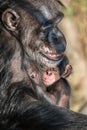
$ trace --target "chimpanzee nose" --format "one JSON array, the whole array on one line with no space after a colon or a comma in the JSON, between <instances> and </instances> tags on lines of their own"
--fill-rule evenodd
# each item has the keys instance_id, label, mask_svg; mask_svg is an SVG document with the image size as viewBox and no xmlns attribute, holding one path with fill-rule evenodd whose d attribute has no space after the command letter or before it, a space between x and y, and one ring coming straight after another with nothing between
<instances>
[{"instance_id":1,"label":"chimpanzee nose","mask_svg":"<svg viewBox=\"0 0 87 130\"><path fill-rule=\"evenodd\" d=\"M55 23L53 23L50 21L49 21L45 23L42 27L43 32L45 40L46 38L50 44L50 46L56 50L58 54L59 54L63 53L66 49L66 40L62 32L56 27L54 27Z\"/></svg>"},{"instance_id":2,"label":"chimpanzee nose","mask_svg":"<svg viewBox=\"0 0 87 130\"><path fill-rule=\"evenodd\" d=\"M51 31L54 25L54 24L49 21L47 21L42 27L43 33L46 39L48 39L49 32Z\"/></svg>"},{"instance_id":3,"label":"chimpanzee nose","mask_svg":"<svg viewBox=\"0 0 87 130\"><path fill-rule=\"evenodd\" d=\"M50 32L49 30L48 39L49 43L50 41L51 47L55 48L58 53L63 53L65 51L66 47L66 42L65 38L63 34L59 29L55 28L53 28Z\"/></svg>"},{"instance_id":4,"label":"chimpanzee nose","mask_svg":"<svg viewBox=\"0 0 87 130\"><path fill-rule=\"evenodd\" d=\"M52 71L48 70L47 69L46 73L49 77L50 76L52 75Z\"/></svg>"}]
</instances>

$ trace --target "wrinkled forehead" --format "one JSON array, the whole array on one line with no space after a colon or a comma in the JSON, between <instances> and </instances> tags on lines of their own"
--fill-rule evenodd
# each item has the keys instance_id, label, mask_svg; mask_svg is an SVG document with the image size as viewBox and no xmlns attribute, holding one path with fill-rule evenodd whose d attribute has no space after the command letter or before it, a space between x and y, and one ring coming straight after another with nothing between
<instances>
[{"instance_id":1,"label":"wrinkled forehead","mask_svg":"<svg viewBox=\"0 0 87 130\"><path fill-rule=\"evenodd\" d=\"M51 20L57 17L58 12L59 8L58 9L59 5L60 4L57 4L56 0L24 0L26 1L22 0L22 3L21 1L19 2L18 3L22 9L26 11L28 13L32 15L30 16L32 16L41 24L43 24L47 22L45 21Z\"/></svg>"},{"instance_id":2,"label":"wrinkled forehead","mask_svg":"<svg viewBox=\"0 0 87 130\"><path fill-rule=\"evenodd\" d=\"M58 72L59 70L60 69L56 66L54 67L42 66L42 70L45 71L49 71Z\"/></svg>"}]
</instances>

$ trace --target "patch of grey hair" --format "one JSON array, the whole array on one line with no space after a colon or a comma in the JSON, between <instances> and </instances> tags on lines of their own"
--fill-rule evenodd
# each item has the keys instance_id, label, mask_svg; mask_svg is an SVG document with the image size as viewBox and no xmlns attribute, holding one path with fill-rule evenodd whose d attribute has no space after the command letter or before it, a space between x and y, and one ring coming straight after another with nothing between
<instances>
[{"instance_id":1,"label":"patch of grey hair","mask_svg":"<svg viewBox=\"0 0 87 130\"><path fill-rule=\"evenodd\" d=\"M45 17L45 18L50 19L52 19L52 17L51 13L50 13L48 8L44 5L40 7L40 9L42 13Z\"/></svg>"}]
</instances>

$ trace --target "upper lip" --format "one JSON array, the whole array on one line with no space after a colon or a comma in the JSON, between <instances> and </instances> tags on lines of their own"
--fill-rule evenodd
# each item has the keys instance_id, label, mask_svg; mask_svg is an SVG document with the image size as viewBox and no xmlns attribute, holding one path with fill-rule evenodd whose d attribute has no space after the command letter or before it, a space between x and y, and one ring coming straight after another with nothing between
<instances>
[{"instance_id":1,"label":"upper lip","mask_svg":"<svg viewBox=\"0 0 87 130\"><path fill-rule=\"evenodd\" d=\"M46 82L50 82L53 78L44 78L42 79Z\"/></svg>"}]
</instances>

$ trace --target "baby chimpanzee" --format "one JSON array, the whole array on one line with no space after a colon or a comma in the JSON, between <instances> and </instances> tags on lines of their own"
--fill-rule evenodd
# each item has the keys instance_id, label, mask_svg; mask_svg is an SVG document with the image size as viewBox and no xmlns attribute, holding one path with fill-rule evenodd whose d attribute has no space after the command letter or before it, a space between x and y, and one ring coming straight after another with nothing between
<instances>
[{"instance_id":1,"label":"baby chimpanzee","mask_svg":"<svg viewBox=\"0 0 87 130\"><path fill-rule=\"evenodd\" d=\"M54 67L56 68L50 68L46 66L42 66L40 70L38 70L38 67L37 69L35 65L33 68L34 69L29 72L30 73L30 77L35 83L39 84L43 84L45 86L45 90L47 94L52 100L55 104L55 105L63 107L65 107L69 108L69 102L71 90L70 92L70 86L66 79L65 78L69 76L71 74L72 70L72 68L70 64L69 63L67 56L64 56L63 61L59 64L61 65Z\"/></svg>"}]
</instances>

